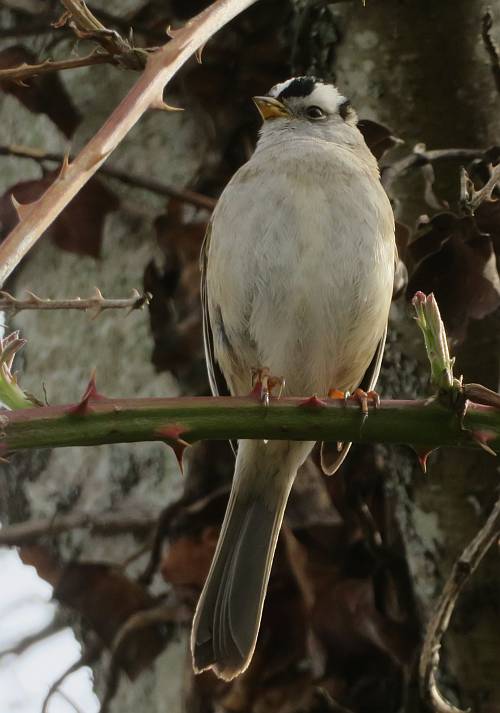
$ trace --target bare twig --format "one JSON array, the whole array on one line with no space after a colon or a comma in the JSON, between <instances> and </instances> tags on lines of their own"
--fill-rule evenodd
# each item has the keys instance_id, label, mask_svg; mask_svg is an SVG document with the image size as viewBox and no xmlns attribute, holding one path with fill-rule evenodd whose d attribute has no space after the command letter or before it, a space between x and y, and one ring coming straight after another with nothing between
<instances>
[{"instance_id":1,"label":"bare twig","mask_svg":"<svg viewBox=\"0 0 500 713\"><path fill-rule=\"evenodd\" d=\"M443 161L463 160L474 159L483 156L484 149L474 148L470 149L462 148L456 148L432 150L427 151L424 144L416 144L411 154L402 159L382 168L381 175L381 180L387 192L389 191L395 179L407 174L411 170L429 164L437 163Z\"/></svg>"},{"instance_id":2,"label":"bare twig","mask_svg":"<svg viewBox=\"0 0 500 713\"><path fill-rule=\"evenodd\" d=\"M66 678L81 668L92 664L98 657L102 650L102 644L98 642L95 642L91 645L90 645L77 661L76 661L52 683L42 705L41 713L47 713L50 700L55 693L58 692L59 688Z\"/></svg>"},{"instance_id":3,"label":"bare twig","mask_svg":"<svg viewBox=\"0 0 500 713\"><path fill-rule=\"evenodd\" d=\"M66 11L55 26L60 27L67 24L74 31L78 38L97 41L109 55L114 57L117 63L129 69L142 70L146 65L148 53L158 48L141 48L135 47L115 30L107 28L95 17L83 0L60 0Z\"/></svg>"},{"instance_id":4,"label":"bare twig","mask_svg":"<svg viewBox=\"0 0 500 713\"><path fill-rule=\"evenodd\" d=\"M211 211L215 207L216 199L188 189L181 189L161 183L152 179L139 176L105 165L100 168L99 173L131 186L144 189L162 196L175 198L183 202ZM47 161L59 163L63 162L65 158L64 154L49 152L37 148L17 145L0 145L0 155L8 155L35 160L41 163ZM69 161L73 162L73 156L67 156Z\"/></svg>"},{"instance_id":5,"label":"bare twig","mask_svg":"<svg viewBox=\"0 0 500 713\"><path fill-rule=\"evenodd\" d=\"M30 291L26 290L28 296L25 300L16 298L6 291L0 291L0 309L9 310L15 313L25 310L70 310L91 311L93 319L100 315L103 311L113 309L127 309L129 314L133 310L141 309L151 300L151 293L140 294L137 290L133 289L131 297L122 299L105 299L99 289L96 286L94 296L86 299L78 297L70 299L42 299Z\"/></svg>"},{"instance_id":6,"label":"bare twig","mask_svg":"<svg viewBox=\"0 0 500 713\"><path fill-rule=\"evenodd\" d=\"M462 591L491 545L497 540L500 530L500 498L499 498L486 522L476 536L469 544L456 562L448 579L427 628L419 665L419 675L421 695L437 713L464 713L459 709L449 703L440 692L436 682L436 677L439 665L441 643L460 595Z\"/></svg>"},{"instance_id":7,"label":"bare twig","mask_svg":"<svg viewBox=\"0 0 500 713\"><path fill-rule=\"evenodd\" d=\"M44 536L52 537L70 531L87 528L90 532L104 536L110 536L124 533L145 534L152 532L156 525L159 514L149 513L134 513L126 511L110 513L73 513L48 519L32 520L5 526L0 529L0 546L19 546L30 543Z\"/></svg>"},{"instance_id":8,"label":"bare twig","mask_svg":"<svg viewBox=\"0 0 500 713\"><path fill-rule=\"evenodd\" d=\"M60 175L39 199L29 204L18 206L20 221L0 245L0 287L17 265L69 202L97 171L128 132L149 108L169 109L163 99L163 89L181 66L207 42L213 34L257 0L217 0L175 33L175 37L158 51L148 56L146 68L136 83L105 123L78 155L72 163L64 163Z\"/></svg>"},{"instance_id":9,"label":"bare twig","mask_svg":"<svg viewBox=\"0 0 500 713\"><path fill-rule=\"evenodd\" d=\"M435 174L433 166L431 163L427 163L421 167L421 171L424 181L424 199L428 206L436 210L442 210L445 208L449 207L447 203L438 198L434 190Z\"/></svg>"},{"instance_id":10,"label":"bare twig","mask_svg":"<svg viewBox=\"0 0 500 713\"><path fill-rule=\"evenodd\" d=\"M15 645L0 651L0 658L11 655L19 656L32 646L52 636L68 626L68 622L65 615L61 615L62 610L58 609L57 613L49 623L37 631L22 638Z\"/></svg>"},{"instance_id":11,"label":"bare twig","mask_svg":"<svg viewBox=\"0 0 500 713\"><path fill-rule=\"evenodd\" d=\"M131 615L119 629L114 638L111 648L112 659L116 660L127 639L137 631L147 627L160 624L171 623L181 624L190 622L192 614L189 608L176 602L170 603L166 602L162 602L159 606L152 608L139 611Z\"/></svg>"},{"instance_id":12,"label":"bare twig","mask_svg":"<svg viewBox=\"0 0 500 713\"><path fill-rule=\"evenodd\" d=\"M119 657L129 637L138 631L147 627L156 626L168 623L185 624L191 622L192 612L186 607L176 603L163 602L158 606L150 609L142 610L131 615L120 628L114 638L111 648L111 659L108 671L106 689L99 713L107 713L110 704L115 694L122 670L119 663Z\"/></svg>"},{"instance_id":13,"label":"bare twig","mask_svg":"<svg viewBox=\"0 0 500 713\"><path fill-rule=\"evenodd\" d=\"M493 25L493 16L491 11L489 8L482 17L482 39L490 60L490 64L496 87L498 92L500 93L500 51L495 41L492 36L491 32Z\"/></svg>"},{"instance_id":14,"label":"bare twig","mask_svg":"<svg viewBox=\"0 0 500 713\"><path fill-rule=\"evenodd\" d=\"M83 713L83 711L75 702L70 696L61 689L60 688L55 692L61 697L72 707L75 712L76 713Z\"/></svg>"},{"instance_id":15,"label":"bare twig","mask_svg":"<svg viewBox=\"0 0 500 713\"><path fill-rule=\"evenodd\" d=\"M99 713L106 713L109 711L109 707L113 699L118 687L122 672L118 664L113 661L109 668L107 673L105 690L99 711Z\"/></svg>"},{"instance_id":16,"label":"bare twig","mask_svg":"<svg viewBox=\"0 0 500 713\"><path fill-rule=\"evenodd\" d=\"M71 69L99 64L111 63L116 64L116 59L111 55L95 50L85 56L60 60L52 60L48 59L38 64L28 64L24 63L15 67L4 69L0 69L0 82L15 82L19 84L24 84L27 79L43 74L60 70Z\"/></svg>"},{"instance_id":17,"label":"bare twig","mask_svg":"<svg viewBox=\"0 0 500 713\"><path fill-rule=\"evenodd\" d=\"M461 169L460 192L460 202L462 207L465 212L473 214L482 203L486 201L493 201L492 194L496 187L500 182L500 163L492 168L490 177L486 184L481 189L476 190L473 183L464 167Z\"/></svg>"}]
</instances>

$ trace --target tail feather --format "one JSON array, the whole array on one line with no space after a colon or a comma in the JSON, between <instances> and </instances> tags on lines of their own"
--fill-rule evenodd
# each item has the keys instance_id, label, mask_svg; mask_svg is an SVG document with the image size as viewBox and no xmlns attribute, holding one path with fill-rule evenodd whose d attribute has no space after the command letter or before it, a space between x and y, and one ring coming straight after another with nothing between
<instances>
[{"instance_id":1,"label":"tail feather","mask_svg":"<svg viewBox=\"0 0 500 713\"><path fill-rule=\"evenodd\" d=\"M194 618L191 644L195 671L200 672L211 667L220 678L230 680L245 670L251 659L256 643L266 591L277 541L289 492L295 475L295 469L290 474L288 465L286 471L274 473L273 482L266 489L241 487L241 479L236 475L218 544L207 580L199 601Z\"/></svg>"}]
</instances>

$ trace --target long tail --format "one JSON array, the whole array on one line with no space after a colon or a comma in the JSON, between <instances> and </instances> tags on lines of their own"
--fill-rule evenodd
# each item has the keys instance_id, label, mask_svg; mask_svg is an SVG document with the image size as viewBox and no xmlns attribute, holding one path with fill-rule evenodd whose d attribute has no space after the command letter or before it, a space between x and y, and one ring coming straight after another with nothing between
<instances>
[{"instance_id":1,"label":"long tail","mask_svg":"<svg viewBox=\"0 0 500 713\"><path fill-rule=\"evenodd\" d=\"M233 486L214 558L194 616L191 643L195 671L200 672L211 667L220 678L230 680L246 669L251 659L257 639L265 596L278 536L288 496L298 467L305 458L312 444L301 443L242 441L239 446Z\"/></svg>"}]
</instances>

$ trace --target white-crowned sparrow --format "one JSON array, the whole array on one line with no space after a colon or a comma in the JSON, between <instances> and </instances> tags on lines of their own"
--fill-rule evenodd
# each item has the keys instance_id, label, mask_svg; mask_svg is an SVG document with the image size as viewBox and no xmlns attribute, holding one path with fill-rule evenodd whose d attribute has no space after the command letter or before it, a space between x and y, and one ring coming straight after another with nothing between
<instances>
[{"instance_id":1,"label":"white-crowned sparrow","mask_svg":"<svg viewBox=\"0 0 500 713\"><path fill-rule=\"evenodd\" d=\"M361 384L373 389L380 367L392 290L396 249L392 208L379 180L378 166L358 129L356 112L334 86L307 76L290 79L272 88L267 96L253 98L264 121L255 153L236 173L221 196L210 222L201 256L205 348L212 393L244 395L250 391L252 367L263 366L286 379L285 395L326 395L332 387L350 392ZM212 565L195 613L191 642L195 671L212 668L218 676L229 681L247 668L255 647L273 557L287 499L297 471L313 447L313 442L240 440L232 489ZM347 445L324 467L332 472L344 458Z\"/></svg>"}]
</instances>

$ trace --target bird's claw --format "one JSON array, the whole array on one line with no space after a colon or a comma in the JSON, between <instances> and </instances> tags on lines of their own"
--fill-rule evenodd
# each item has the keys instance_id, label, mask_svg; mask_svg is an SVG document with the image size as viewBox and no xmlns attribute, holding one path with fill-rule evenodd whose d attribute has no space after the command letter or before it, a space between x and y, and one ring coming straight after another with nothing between
<instances>
[{"instance_id":1,"label":"bird's claw","mask_svg":"<svg viewBox=\"0 0 500 713\"><path fill-rule=\"evenodd\" d=\"M370 390L367 392L359 388L357 388L352 395L346 395L346 401L349 400L357 401L360 405L361 411L365 418L368 414L368 407L370 400L375 410L381 407L380 406L380 397L378 393L374 390Z\"/></svg>"},{"instance_id":2,"label":"bird's claw","mask_svg":"<svg viewBox=\"0 0 500 713\"><path fill-rule=\"evenodd\" d=\"M252 368L252 394L260 400L265 406L269 406L270 400L273 391L276 387L280 387L276 398L280 398L285 385L285 379L282 377L271 376L269 368L266 367Z\"/></svg>"}]
</instances>

